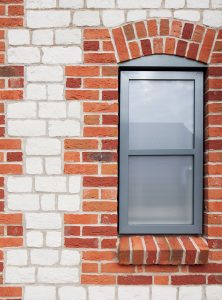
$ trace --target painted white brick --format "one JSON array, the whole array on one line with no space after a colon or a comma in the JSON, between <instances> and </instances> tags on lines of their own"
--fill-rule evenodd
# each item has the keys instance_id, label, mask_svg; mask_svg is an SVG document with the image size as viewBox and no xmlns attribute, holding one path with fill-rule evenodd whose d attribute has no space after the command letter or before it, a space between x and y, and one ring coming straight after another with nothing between
<instances>
[{"instance_id":1,"label":"painted white brick","mask_svg":"<svg viewBox=\"0 0 222 300\"><path fill-rule=\"evenodd\" d=\"M62 121L49 121L49 136L53 137L60 136L79 136L80 134L80 124L78 121L72 120L66 120Z\"/></svg>"},{"instance_id":2,"label":"painted white brick","mask_svg":"<svg viewBox=\"0 0 222 300\"><path fill-rule=\"evenodd\" d=\"M62 8L83 8L84 6L84 0L59 0L59 6Z\"/></svg>"},{"instance_id":3,"label":"painted white brick","mask_svg":"<svg viewBox=\"0 0 222 300\"><path fill-rule=\"evenodd\" d=\"M41 84L28 84L26 88L26 98L29 100L43 100L47 99L46 86L47 85Z\"/></svg>"},{"instance_id":4,"label":"painted white brick","mask_svg":"<svg viewBox=\"0 0 222 300\"><path fill-rule=\"evenodd\" d=\"M65 286L58 289L59 296L59 300L86 300L86 292L84 288L82 287Z\"/></svg>"},{"instance_id":5,"label":"painted white brick","mask_svg":"<svg viewBox=\"0 0 222 300\"><path fill-rule=\"evenodd\" d=\"M153 286L152 289L152 300L160 300L158 299L165 300L176 300L176 296L177 292L176 288L172 286Z\"/></svg>"},{"instance_id":6,"label":"painted white brick","mask_svg":"<svg viewBox=\"0 0 222 300\"><path fill-rule=\"evenodd\" d=\"M50 28L63 27L67 27L70 23L70 13L69 11L61 10L52 10L46 11L40 10L42 11L27 11L26 15L27 17L27 26L31 28Z\"/></svg>"},{"instance_id":7,"label":"painted white brick","mask_svg":"<svg viewBox=\"0 0 222 300\"><path fill-rule=\"evenodd\" d=\"M26 0L26 8L32 9L39 8L52 8L56 7L56 0Z\"/></svg>"},{"instance_id":8,"label":"painted white brick","mask_svg":"<svg viewBox=\"0 0 222 300\"><path fill-rule=\"evenodd\" d=\"M103 299L110 300L114 300L115 298L115 287L102 287L96 286L92 287L92 286L88 288L89 292L89 300L105 300ZM128 300L128 298L124 298L126 299ZM144 300L146 299L145 297Z\"/></svg>"},{"instance_id":9,"label":"painted white brick","mask_svg":"<svg viewBox=\"0 0 222 300\"><path fill-rule=\"evenodd\" d=\"M56 287L50 286L27 286L26 285L25 290L24 300L40 300L38 299L45 300L56 300Z\"/></svg>"},{"instance_id":10,"label":"painted white brick","mask_svg":"<svg viewBox=\"0 0 222 300\"><path fill-rule=\"evenodd\" d=\"M127 14L127 22L131 22L141 20L146 19L146 11L142 10L130 10Z\"/></svg>"},{"instance_id":11,"label":"painted white brick","mask_svg":"<svg viewBox=\"0 0 222 300\"><path fill-rule=\"evenodd\" d=\"M58 46L56 47L51 48L49 47L44 47L42 48L43 52L43 56L42 59L43 63L48 64L61 64L80 63L82 60L82 52L80 48L76 46L64 47Z\"/></svg>"},{"instance_id":12,"label":"painted white brick","mask_svg":"<svg viewBox=\"0 0 222 300\"><path fill-rule=\"evenodd\" d=\"M33 267L6 267L5 278L5 282L8 283L31 283L35 282L35 268Z\"/></svg>"},{"instance_id":13,"label":"painted white brick","mask_svg":"<svg viewBox=\"0 0 222 300\"><path fill-rule=\"evenodd\" d=\"M222 290L222 286L220 285L207 285L206 288L206 299L209 300L221 300Z\"/></svg>"},{"instance_id":14,"label":"painted white brick","mask_svg":"<svg viewBox=\"0 0 222 300\"><path fill-rule=\"evenodd\" d=\"M7 188L8 192L31 192L32 190L32 178L30 177L12 176L9 176L7 180Z\"/></svg>"},{"instance_id":15,"label":"painted white brick","mask_svg":"<svg viewBox=\"0 0 222 300\"><path fill-rule=\"evenodd\" d=\"M203 24L214 27L218 27L222 26L222 11L216 10L218 11L212 10L208 10L207 12L207 10L203 12Z\"/></svg>"},{"instance_id":16,"label":"painted white brick","mask_svg":"<svg viewBox=\"0 0 222 300\"><path fill-rule=\"evenodd\" d=\"M26 64L27 63L29 64L36 63L40 62L40 51L38 48L34 47L15 47L17 48L12 47L10 48L9 48L7 52L8 58L8 62L11 63L22 63Z\"/></svg>"},{"instance_id":17,"label":"painted white brick","mask_svg":"<svg viewBox=\"0 0 222 300\"><path fill-rule=\"evenodd\" d=\"M52 231L48 231L50 232L47 232L46 237L46 246L51 247L60 247L62 243L62 239L61 232Z\"/></svg>"},{"instance_id":18,"label":"painted white brick","mask_svg":"<svg viewBox=\"0 0 222 300\"><path fill-rule=\"evenodd\" d=\"M62 223L61 216L60 214L52 213L27 213L25 216L26 224L26 228L33 229L57 229L61 228Z\"/></svg>"},{"instance_id":19,"label":"painted white brick","mask_svg":"<svg viewBox=\"0 0 222 300\"><path fill-rule=\"evenodd\" d=\"M41 206L42 210L46 211L55 210L55 194L45 194L41 196Z\"/></svg>"},{"instance_id":20,"label":"painted white brick","mask_svg":"<svg viewBox=\"0 0 222 300\"><path fill-rule=\"evenodd\" d=\"M55 101L59 100L63 100L64 96L63 98L64 89L64 85L60 84L48 84L48 88L47 86L48 92L48 100L55 100Z\"/></svg>"},{"instance_id":21,"label":"painted white brick","mask_svg":"<svg viewBox=\"0 0 222 300\"><path fill-rule=\"evenodd\" d=\"M87 0L87 7L90 8L114 8L115 6L115 1L113 0Z\"/></svg>"},{"instance_id":22,"label":"painted white brick","mask_svg":"<svg viewBox=\"0 0 222 300\"><path fill-rule=\"evenodd\" d=\"M39 104L39 116L42 118L65 118L66 116L66 103L54 102L43 102Z\"/></svg>"},{"instance_id":23,"label":"painted white brick","mask_svg":"<svg viewBox=\"0 0 222 300\"><path fill-rule=\"evenodd\" d=\"M29 157L31 158L26 158L26 173L29 174L42 174L43 170L43 162L41 158L35 157Z\"/></svg>"},{"instance_id":24,"label":"painted white brick","mask_svg":"<svg viewBox=\"0 0 222 300\"><path fill-rule=\"evenodd\" d=\"M62 267L40 267L38 270L38 272L37 277L39 282L44 283L75 283L79 281L79 276L78 269L74 268Z\"/></svg>"},{"instance_id":25,"label":"painted white brick","mask_svg":"<svg viewBox=\"0 0 222 300\"><path fill-rule=\"evenodd\" d=\"M34 211L39 209L39 195L35 194L8 194L7 201L8 207L10 210L29 211Z\"/></svg>"},{"instance_id":26,"label":"painted white brick","mask_svg":"<svg viewBox=\"0 0 222 300\"><path fill-rule=\"evenodd\" d=\"M212 8L222 8L222 0L211 0L212 6Z\"/></svg>"},{"instance_id":27,"label":"painted white brick","mask_svg":"<svg viewBox=\"0 0 222 300\"><path fill-rule=\"evenodd\" d=\"M42 232L38 231L28 231L26 234L26 243L28 247L42 247L43 243L43 236Z\"/></svg>"},{"instance_id":28,"label":"painted white brick","mask_svg":"<svg viewBox=\"0 0 222 300\"><path fill-rule=\"evenodd\" d=\"M48 138L30 138L28 139L27 140L25 150L26 150L26 154L31 155L57 155L61 153L61 143L58 139Z\"/></svg>"},{"instance_id":29,"label":"painted white brick","mask_svg":"<svg viewBox=\"0 0 222 300\"><path fill-rule=\"evenodd\" d=\"M208 8L209 6L209 0L187 0L187 7L190 8Z\"/></svg>"},{"instance_id":30,"label":"painted white brick","mask_svg":"<svg viewBox=\"0 0 222 300\"><path fill-rule=\"evenodd\" d=\"M62 44L66 45L73 44L81 44L81 30L79 29L59 29L55 31L55 40L56 44Z\"/></svg>"},{"instance_id":31,"label":"painted white brick","mask_svg":"<svg viewBox=\"0 0 222 300\"><path fill-rule=\"evenodd\" d=\"M8 123L8 135L15 136L42 136L46 134L46 123L45 121L35 120L20 120L22 121L9 120Z\"/></svg>"},{"instance_id":32,"label":"painted white brick","mask_svg":"<svg viewBox=\"0 0 222 300\"><path fill-rule=\"evenodd\" d=\"M149 287L143 286L128 286L126 287L119 287L118 290L118 300L149 300ZM160 300L162 300L162 298L157 299ZM170 299L173 300L175 299Z\"/></svg>"},{"instance_id":33,"label":"painted white brick","mask_svg":"<svg viewBox=\"0 0 222 300\"><path fill-rule=\"evenodd\" d=\"M21 119L32 118L36 117L37 112L36 103L32 102L22 102L18 103L8 103L7 108L7 117L10 118L16 118Z\"/></svg>"},{"instance_id":34,"label":"painted white brick","mask_svg":"<svg viewBox=\"0 0 222 300\"><path fill-rule=\"evenodd\" d=\"M202 287L200 286L183 286L179 288L179 300L188 300L186 299L193 300L202 300Z\"/></svg>"},{"instance_id":35,"label":"painted white brick","mask_svg":"<svg viewBox=\"0 0 222 300\"><path fill-rule=\"evenodd\" d=\"M168 8L172 8L176 9L183 8L185 5L185 0L165 0L165 7Z\"/></svg>"},{"instance_id":36,"label":"painted white brick","mask_svg":"<svg viewBox=\"0 0 222 300\"><path fill-rule=\"evenodd\" d=\"M62 172L62 162L60 158L54 157L47 157L49 158L45 158L45 169L47 174L61 174Z\"/></svg>"},{"instance_id":37,"label":"painted white brick","mask_svg":"<svg viewBox=\"0 0 222 300\"><path fill-rule=\"evenodd\" d=\"M55 193L66 192L66 177L62 176L37 176L35 179L35 187L36 191L45 192L53 192Z\"/></svg>"},{"instance_id":38,"label":"painted white brick","mask_svg":"<svg viewBox=\"0 0 222 300\"><path fill-rule=\"evenodd\" d=\"M31 264L46 266L52 265L57 263L59 258L58 251L59 250L41 249L32 249L30 253L31 260Z\"/></svg>"},{"instance_id":39,"label":"painted white brick","mask_svg":"<svg viewBox=\"0 0 222 300\"><path fill-rule=\"evenodd\" d=\"M154 10L153 9L149 11L149 15L150 17L154 17L167 18L172 16L172 12L169 10L162 10L160 9L156 10L158 9Z\"/></svg>"},{"instance_id":40,"label":"painted white brick","mask_svg":"<svg viewBox=\"0 0 222 300\"><path fill-rule=\"evenodd\" d=\"M27 251L28 250L22 249L14 249L10 250L7 250L6 253L6 261L7 265L11 265L18 266L27 265L28 258Z\"/></svg>"},{"instance_id":41,"label":"painted white brick","mask_svg":"<svg viewBox=\"0 0 222 300\"><path fill-rule=\"evenodd\" d=\"M100 25L100 19L99 12L97 11L76 11L74 14L73 20L73 24L79 26L96 26Z\"/></svg>"},{"instance_id":42,"label":"painted white brick","mask_svg":"<svg viewBox=\"0 0 222 300\"><path fill-rule=\"evenodd\" d=\"M102 19L104 26L108 27L112 27L117 26L125 22L125 18L124 11L112 10L105 10L102 15Z\"/></svg>"},{"instance_id":43,"label":"painted white brick","mask_svg":"<svg viewBox=\"0 0 222 300\"><path fill-rule=\"evenodd\" d=\"M72 102L68 104L68 117L80 119L81 117L81 104L78 102L72 101Z\"/></svg>"},{"instance_id":44,"label":"painted white brick","mask_svg":"<svg viewBox=\"0 0 222 300\"><path fill-rule=\"evenodd\" d=\"M69 192L72 193L79 193L80 191L81 180L81 176L77 175L75 176L69 176Z\"/></svg>"},{"instance_id":45,"label":"painted white brick","mask_svg":"<svg viewBox=\"0 0 222 300\"><path fill-rule=\"evenodd\" d=\"M159 8L161 5L162 0L136 0L138 1L132 0L117 0L117 6L120 8L127 8L125 9L134 8Z\"/></svg>"},{"instance_id":46,"label":"painted white brick","mask_svg":"<svg viewBox=\"0 0 222 300\"><path fill-rule=\"evenodd\" d=\"M58 82L63 80L63 71L62 67L58 66L30 66L28 67L27 68L27 80L29 81L33 81L46 82L44 81L53 82Z\"/></svg>"},{"instance_id":47,"label":"painted white brick","mask_svg":"<svg viewBox=\"0 0 222 300\"><path fill-rule=\"evenodd\" d=\"M77 251L73 250L69 250L65 249L66 250L62 250L61 255L61 259L60 264L63 265L79 265L80 261L80 253Z\"/></svg>"},{"instance_id":48,"label":"painted white brick","mask_svg":"<svg viewBox=\"0 0 222 300\"><path fill-rule=\"evenodd\" d=\"M32 43L35 45L52 45L53 43L53 30L37 30L33 31L32 39Z\"/></svg>"},{"instance_id":49,"label":"painted white brick","mask_svg":"<svg viewBox=\"0 0 222 300\"><path fill-rule=\"evenodd\" d=\"M10 45L28 45L30 42L30 37L29 30L25 29L9 29L8 32L8 41Z\"/></svg>"},{"instance_id":50,"label":"painted white brick","mask_svg":"<svg viewBox=\"0 0 222 300\"><path fill-rule=\"evenodd\" d=\"M192 21L199 21L200 19L200 12L196 10L179 10L174 12L174 17L180 19Z\"/></svg>"},{"instance_id":51,"label":"painted white brick","mask_svg":"<svg viewBox=\"0 0 222 300\"><path fill-rule=\"evenodd\" d=\"M58 198L58 209L64 211L75 211L79 210L80 204L80 199L78 195L59 195Z\"/></svg>"}]
</instances>

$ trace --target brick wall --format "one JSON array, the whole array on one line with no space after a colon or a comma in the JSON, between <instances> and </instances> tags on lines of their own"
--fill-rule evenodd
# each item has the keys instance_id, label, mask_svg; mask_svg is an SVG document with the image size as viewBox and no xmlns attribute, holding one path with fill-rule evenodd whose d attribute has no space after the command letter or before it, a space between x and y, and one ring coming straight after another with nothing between
<instances>
[{"instance_id":1,"label":"brick wall","mask_svg":"<svg viewBox=\"0 0 222 300\"><path fill-rule=\"evenodd\" d=\"M221 151L222 50L222 0L29 0L25 0L25 12L23 8L23 0L0 0L0 147L0 273L0 299L51 300L183 300L214 300L222 298L222 185ZM185 57L209 64L205 87L205 181L204 185L205 221L204 236L210 249L208 263L201 265L172 265L169 260L166 265L118 265L117 202L118 88L118 62L143 56L161 53ZM166 245L164 258L173 251ZM167 243L164 238L156 240L159 245Z\"/></svg>"}]
</instances>

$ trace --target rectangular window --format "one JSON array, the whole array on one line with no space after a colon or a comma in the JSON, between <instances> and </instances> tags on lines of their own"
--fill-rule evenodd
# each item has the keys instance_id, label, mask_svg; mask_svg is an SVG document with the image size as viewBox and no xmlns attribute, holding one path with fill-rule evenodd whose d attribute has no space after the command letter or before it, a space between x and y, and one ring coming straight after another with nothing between
<instances>
[{"instance_id":1,"label":"rectangular window","mask_svg":"<svg viewBox=\"0 0 222 300\"><path fill-rule=\"evenodd\" d=\"M119 156L119 234L202 234L202 191L203 169L203 71L160 71L120 70L120 133Z\"/></svg>"}]
</instances>

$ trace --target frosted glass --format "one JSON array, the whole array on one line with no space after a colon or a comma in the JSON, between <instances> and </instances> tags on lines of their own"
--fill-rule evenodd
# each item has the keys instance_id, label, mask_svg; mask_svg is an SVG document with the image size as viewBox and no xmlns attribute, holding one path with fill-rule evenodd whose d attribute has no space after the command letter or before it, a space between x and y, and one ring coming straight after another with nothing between
<instances>
[{"instance_id":1,"label":"frosted glass","mask_svg":"<svg viewBox=\"0 0 222 300\"><path fill-rule=\"evenodd\" d=\"M193 224L193 159L189 156L129 156L129 205L128 216L129 224Z\"/></svg>"},{"instance_id":2,"label":"frosted glass","mask_svg":"<svg viewBox=\"0 0 222 300\"><path fill-rule=\"evenodd\" d=\"M129 87L129 149L133 150L138 149L193 149L194 120L194 81L170 80L130 80Z\"/></svg>"}]
</instances>

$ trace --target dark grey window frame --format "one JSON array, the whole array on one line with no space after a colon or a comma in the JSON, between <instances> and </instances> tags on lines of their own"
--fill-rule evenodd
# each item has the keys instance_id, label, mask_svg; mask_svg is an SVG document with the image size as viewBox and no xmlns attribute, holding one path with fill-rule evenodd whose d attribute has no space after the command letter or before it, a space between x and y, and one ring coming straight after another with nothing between
<instances>
[{"instance_id":1,"label":"dark grey window frame","mask_svg":"<svg viewBox=\"0 0 222 300\"><path fill-rule=\"evenodd\" d=\"M119 96L120 101L119 118L119 168L118 173L119 177L118 188L118 212L119 220L118 224L119 230L119 234L202 234L203 220L203 102L204 88L203 84L205 72L207 65L186 59L173 56L161 55L154 55L133 60L119 65ZM129 151L128 131L129 127L128 116L128 84L130 79L161 79L168 80L172 79L177 80L194 80L195 84L194 94L194 112L195 116L194 121L195 130L194 141L194 149L188 150L187 149L181 150L162 150L158 149L154 150L143 150ZM132 225L128 224L128 159L129 155L147 155L151 156L164 155L164 156L187 155L193 156L194 161L193 180L193 224L153 224Z\"/></svg>"}]
</instances>

